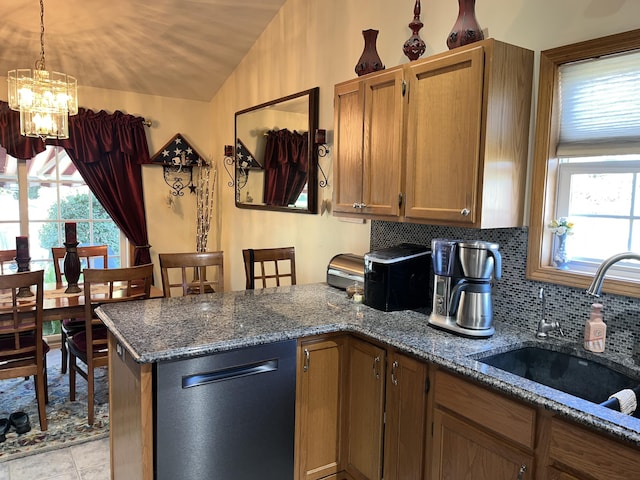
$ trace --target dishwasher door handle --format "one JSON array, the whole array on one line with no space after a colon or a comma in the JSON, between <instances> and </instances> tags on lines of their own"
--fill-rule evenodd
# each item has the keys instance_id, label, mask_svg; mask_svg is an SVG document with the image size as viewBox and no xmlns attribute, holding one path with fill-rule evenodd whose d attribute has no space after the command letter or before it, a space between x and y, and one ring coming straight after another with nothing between
<instances>
[{"instance_id":1,"label":"dishwasher door handle","mask_svg":"<svg viewBox=\"0 0 640 480\"><path fill-rule=\"evenodd\" d=\"M213 383L228 380L274 371L278 369L278 358L245 365L236 366L214 371L186 376L182 377L182 388L184 389Z\"/></svg>"}]
</instances>

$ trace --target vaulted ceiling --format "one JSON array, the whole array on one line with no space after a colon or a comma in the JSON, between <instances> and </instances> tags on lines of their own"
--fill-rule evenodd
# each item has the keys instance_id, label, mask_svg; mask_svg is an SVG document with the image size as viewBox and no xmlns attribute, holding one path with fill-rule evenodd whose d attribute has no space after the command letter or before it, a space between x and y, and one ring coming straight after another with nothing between
<instances>
[{"instance_id":1,"label":"vaulted ceiling","mask_svg":"<svg viewBox=\"0 0 640 480\"><path fill-rule=\"evenodd\" d=\"M45 44L46 69L76 76L79 85L204 101L210 100L247 52L286 0L44 0ZM40 0L3 0L0 5L0 76L6 76L6 71L17 68L33 68L40 55Z\"/></svg>"}]
</instances>

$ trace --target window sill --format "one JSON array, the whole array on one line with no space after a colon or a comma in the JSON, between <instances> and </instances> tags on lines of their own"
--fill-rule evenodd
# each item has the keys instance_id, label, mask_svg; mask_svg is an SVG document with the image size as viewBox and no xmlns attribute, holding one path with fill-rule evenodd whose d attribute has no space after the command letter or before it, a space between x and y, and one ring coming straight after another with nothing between
<instances>
[{"instance_id":1,"label":"window sill","mask_svg":"<svg viewBox=\"0 0 640 480\"><path fill-rule=\"evenodd\" d=\"M526 278L531 280L563 285L580 289L585 290L589 287L593 279L593 275L581 272L569 270L560 270L554 267L548 266L533 266L527 265ZM603 285L602 292L604 293L620 295L631 297L640 298L640 282L628 280L623 280L612 278L605 278Z\"/></svg>"}]
</instances>

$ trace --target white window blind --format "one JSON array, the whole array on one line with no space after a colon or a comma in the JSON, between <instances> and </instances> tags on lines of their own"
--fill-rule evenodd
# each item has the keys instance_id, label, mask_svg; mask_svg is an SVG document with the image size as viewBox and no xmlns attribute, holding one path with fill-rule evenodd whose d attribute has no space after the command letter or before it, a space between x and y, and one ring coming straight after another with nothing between
<instances>
[{"instance_id":1,"label":"white window blind","mask_svg":"<svg viewBox=\"0 0 640 480\"><path fill-rule=\"evenodd\" d=\"M561 116L559 141L557 147L557 155L563 157L590 156L612 154L640 153L640 51L631 52L562 65L559 69L559 87Z\"/></svg>"}]
</instances>

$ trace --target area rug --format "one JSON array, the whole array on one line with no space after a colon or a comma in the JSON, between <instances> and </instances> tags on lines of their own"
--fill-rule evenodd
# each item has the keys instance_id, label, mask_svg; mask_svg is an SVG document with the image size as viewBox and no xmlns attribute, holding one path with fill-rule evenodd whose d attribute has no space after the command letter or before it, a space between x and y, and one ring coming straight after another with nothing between
<instances>
[{"instance_id":1,"label":"area rug","mask_svg":"<svg viewBox=\"0 0 640 480\"><path fill-rule=\"evenodd\" d=\"M23 378L0 380L0 418L8 418L13 411L25 411L29 416L32 429L27 434L18 435L12 430L6 436L6 441L0 444L0 463L29 455L62 448L108 436L109 430L108 399L108 372L106 368L96 369L95 396L95 421L93 426L87 425L87 382L77 375L76 386L76 399L73 403L69 399L68 374L60 374L60 349L52 349L47 358L48 368L49 403L46 407L48 426L47 431L40 431L39 420L34 388L34 382L32 377L27 380Z\"/></svg>"}]
</instances>

